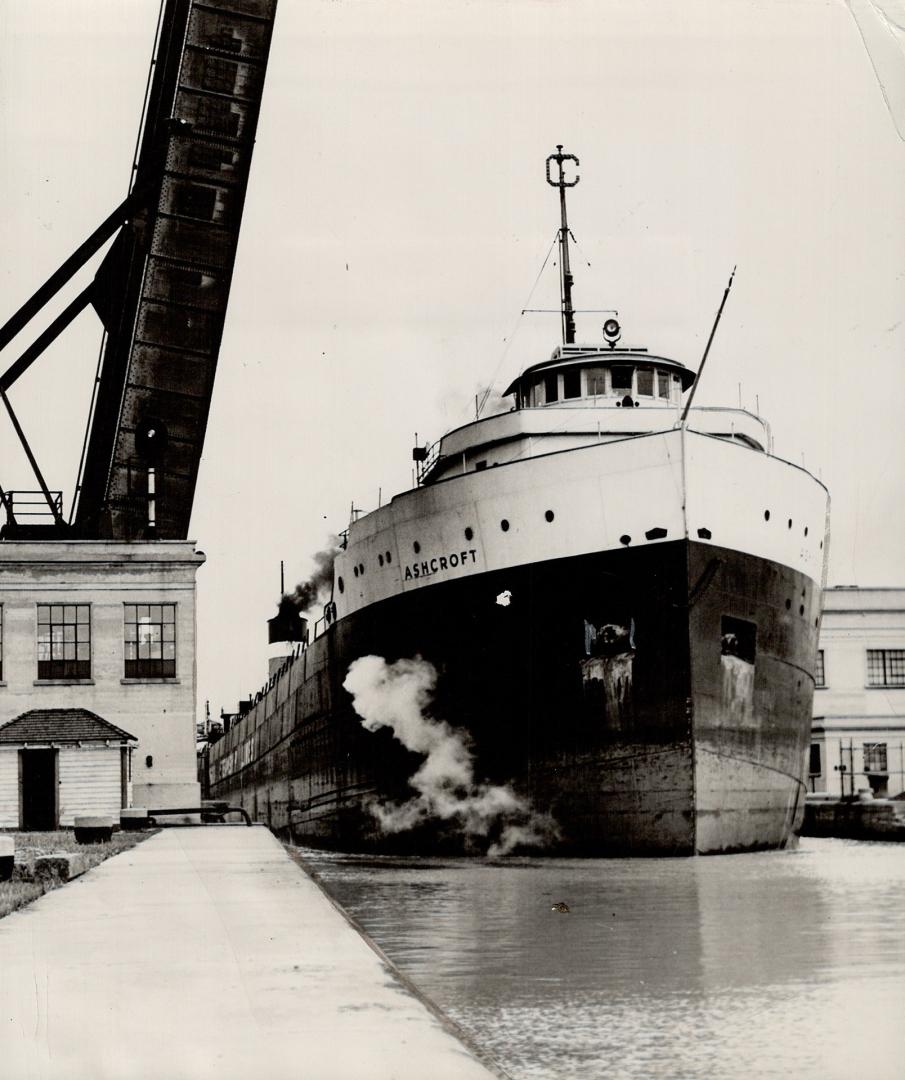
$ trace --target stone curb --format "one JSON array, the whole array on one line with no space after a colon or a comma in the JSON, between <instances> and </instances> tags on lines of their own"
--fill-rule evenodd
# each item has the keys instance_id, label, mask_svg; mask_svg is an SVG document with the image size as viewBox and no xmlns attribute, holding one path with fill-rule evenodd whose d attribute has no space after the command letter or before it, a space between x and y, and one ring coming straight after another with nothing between
<instances>
[{"instance_id":1,"label":"stone curb","mask_svg":"<svg viewBox=\"0 0 905 1080\"><path fill-rule=\"evenodd\" d=\"M45 882L55 879L61 882L68 882L85 873L89 867L84 855L77 853L54 853L36 857L34 863L34 880L38 882Z\"/></svg>"},{"instance_id":2,"label":"stone curb","mask_svg":"<svg viewBox=\"0 0 905 1080\"><path fill-rule=\"evenodd\" d=\"M34 858L25 858L21 859L17 858L14 863L14 867L11 880L15 882L34 882Z\"/></svg>"}]
</instances>

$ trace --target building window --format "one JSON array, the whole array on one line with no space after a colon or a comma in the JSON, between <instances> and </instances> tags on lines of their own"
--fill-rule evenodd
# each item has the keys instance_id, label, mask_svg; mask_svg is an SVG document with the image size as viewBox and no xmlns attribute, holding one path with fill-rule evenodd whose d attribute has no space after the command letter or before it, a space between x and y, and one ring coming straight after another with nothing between
<instances>
[{"instance_id":1,"label":"building window","mask_svg":"<svg viewBox=\"0 0 905 1080\"><path fill-rule=\"evenodd\" d=\"M90 604L39 604L37 608L38 626L37 640L38 656L38 679L90 679L91 673Z\"/></svg>"},{"instance_id":2,"label":"building window","mask_svg":"<svg viewBox=\"0 0 905 1080\"><path fill-rule=\"evenodd\" d=\"M886 774L888 773L887 762L887 743L864 743L863 748L864 772Z\"/></svg>"},{"instance_id":3,"label":"building window","mask_svg":"<svg viewBox=\"0 0 905 1080\"><path fill-rule=\"evenodd\" d=\"M825 672L824 650L820 649L817 653L815 672L815 687L820 688L826 687Z\"/></svg>"},{"instance_id":4,"label":"building window","mask_svg":"<svg viewBox=\"0 0 905 1080\"><path fill-rule=\"evenodd\" d=\"M867 654L867 686L905 686L905 649L886 649L872 650L868 649Z\"/></svg>"},{"instance_id":5,"label":"building window","mask_svg":"<svg viewBox=\"0 0 905 1080\"><path fill-rule=\"evenodd\" d=\"M162 678L175 677L175 604L125 604L124 638L125 678Z\"/></svg>"},{"instance_id":6,"label":"building window","mask_svg":"<svg viewBox=\"0 0 905 1080\"><path fill-rule=\"evenodd\" d=\"M814 776L821 775L822 771L821 764L821 747L819 743L813 743L810 745L809 768L809 775Z\"/></svg>"}]
</instances>

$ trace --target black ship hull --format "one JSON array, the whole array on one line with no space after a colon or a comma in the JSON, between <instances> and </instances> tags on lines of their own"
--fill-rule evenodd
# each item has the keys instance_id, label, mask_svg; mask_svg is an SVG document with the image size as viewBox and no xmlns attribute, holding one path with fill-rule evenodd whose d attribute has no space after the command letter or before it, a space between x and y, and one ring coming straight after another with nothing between
<instances>
[{"instance_id":1,"label":"black ship hull","mask_svg":"<svg viewBox=\"0 0 905 1080\"><path fill-rule=\"evenodd\" d=\"M342 685L352 661L372 653L391 661L420 656L439 672L431 714L468 733L480 781L510 785L559 826L547 850L578 854L683 855L780 848L794 841L803 813L820 591L813 579L778 563L710 544L681 540L539 562L456 579L375 603L341 619L284 667L254 707L209 753L210 796L237 802L292 841L349 850L432 852L463 849L463 841L448 824L385 835L368 806L375 798L400 801L412 796L409 780L421 762L386 731L367 732Z\"/></svg>"}]
</instances>

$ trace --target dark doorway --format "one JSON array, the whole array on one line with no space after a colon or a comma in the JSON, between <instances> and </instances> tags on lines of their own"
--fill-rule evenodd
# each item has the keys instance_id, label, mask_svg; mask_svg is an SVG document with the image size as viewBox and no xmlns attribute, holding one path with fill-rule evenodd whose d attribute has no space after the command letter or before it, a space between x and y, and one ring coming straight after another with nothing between
<instances>
[{"instance_id":1,"label":"dark doorway","mask_svg":"<svg viewBox=\"0 0 905 1080\"><path fill-rule=\"evenodd\" d=\"M57 789L56 750L52 749L20 750L21 780L21 828L26 831L51 830L57 828Z\"/></svg>"}]
</instances>

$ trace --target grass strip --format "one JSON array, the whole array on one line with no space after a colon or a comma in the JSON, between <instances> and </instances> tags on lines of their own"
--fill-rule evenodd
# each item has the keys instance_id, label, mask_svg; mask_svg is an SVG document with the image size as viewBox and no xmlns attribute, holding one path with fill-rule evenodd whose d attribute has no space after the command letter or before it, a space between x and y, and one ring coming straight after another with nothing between
<instances>
[{"instance_id":1,"label":"grass strip","mask_svg":"<svg viewBox=\"0 0 905 1080\"><path fill-rule=\"evenodd\" d=\"M15 842L16 862L31 862L38 856L62 852L76 852L84 856L90 869L112 856L129 849L157 830L115 832L109 842L82 845L77 842L71 829L43 832L4 832L0 835L12 835ZM45 893L60 886L61 882L56 877L42 883L19 880L0 882L0 914L1 918L37 899Z\"/></svg>"}]
</instances>

